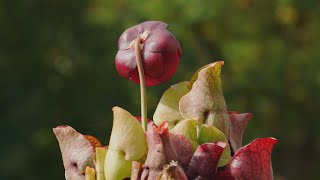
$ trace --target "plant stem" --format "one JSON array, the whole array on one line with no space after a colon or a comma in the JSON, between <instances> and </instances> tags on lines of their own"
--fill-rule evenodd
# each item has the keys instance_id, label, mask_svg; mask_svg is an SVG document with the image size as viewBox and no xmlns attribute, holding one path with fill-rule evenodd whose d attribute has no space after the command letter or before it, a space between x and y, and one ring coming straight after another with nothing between
<instances>
[{"instance_id":1,"label":"plant stem","mask_svg":"<svg viewBox=\"0 0 320 180\"><path fill-rule=\"evenodd\" d=\"M141 56L140 41L141 43L142 39L141 37L137 37L139 38L135 39L134 45L136 61L138 69L140 85L141 106L141 122L144 132L147 131L147 103L146 88L144 72Z\"/></svg>"}]
</instances>

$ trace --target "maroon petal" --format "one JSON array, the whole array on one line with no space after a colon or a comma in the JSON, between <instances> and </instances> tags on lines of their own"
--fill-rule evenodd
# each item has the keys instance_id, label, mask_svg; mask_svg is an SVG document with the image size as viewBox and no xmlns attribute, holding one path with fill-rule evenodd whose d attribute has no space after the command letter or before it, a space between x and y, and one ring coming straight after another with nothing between
<instances>
[{"instance_id":1,"label":"maroon petal","mask_svg":"<svg viewBox=\"0 0 320 180\"><path fill-rule=\"evenodd\" d=\"M143 39L141 43L142 47L141 56L145 77L146 82L146 86L153 86L166 81L170 79L173 75L177 69L181 56L181 48L179 43L173 35L166 29L168 25L165 23L158 21L148 21L132 27L126 30L120 37L118 42L118 46L119 50L115 58L115 63L116 69L119 75L130 80L134 82L139 83L139 78L138 71L135 58L135 53L134 48L131 47L135 39L139 37Z\"/></svg>"},{"instance_id":2,"label":"maroon petal","mask_svg":"<svg viewBox=\"0 0 320 180\"><path fill-rule=\"evenodd\" d=\"M252 117L252 114L248 113L244 113L240 114L236 112L229 112L229 116L231 124L230 139L230 143L233 150L233 152L235 152L240 148L242 147L242 139L245 128L248 122Z\"/></svg>"},{"instance_id":3,"label":"maroon petal","mask_svg":"<svg viewBox=\"0 0 320 180\"><path fill-rule=\"evenodd\" d=\"M142 53L142 59L145 61L142 63L147 64L149 65L144 68L145 75L146 74L151 78L158 79L160 79L164 72L164 60L163 54L159 53L151 53L147 51L144 51L143 55Z\"/></svg>"},{"instance_id":4,"label":"maroon petal","mask_svg":"<svg viewBox=\"0 0 320 180\"><path fill-rule=\"evenodd\" d=\"M227 144L224 142L216 142L214 143L206 143L199 146L196 150L189 164L189 167L187 171L187 175L189 179L195 179L193 178L200 179L212 179L214 176L216 172L219 159L223 151Z\"/></svg>"},{"instance_id":5,"label":"maroon petal","mask_svg":"<svg viewBox=\"0 0 320 180\"><path fill-rule=\"evenodd\" d=\"M136 68L137 64L136 63L134 50L130 49L126 49L128 50L119 50L116 55L115 60L115 65L116 69L121 77L128 78L134 69L138 69Z\"/></svg>"},{"instance_id":6,"label":"maroon petal","mask_svg":"<svg viewBox=\"0 0 320 180\"><path fill-rule=\"evenodd\" d=\"M168 52L166 53L172 52L176 52L178 48L179 49L180 49L180 45L177 41L176 39L168 30L164 29L158 29L151 31L144 45L144 49L149 52L159 53Z\"/></svg>"},{"instance_id":7,"label":"maroon petal","mask_svg":"<svg viewBox=\"0 0 320 180\"><path fill-rule=\"evenodd\" d=\"M164 23L160 21L146 21L140 24L142 27L143 31L149 30L151 31L157 29L164 29L168 27L168 24Z\"/></svg>"},{"instance_id":8,"label":"maroon petal","mask_svg":"<svg viewBox=\"0 0 320 180\"><path fill-rule=\"evenodd\" d=\"M266 180L273 180L273 175L271 161L271 154L273 147L278 141L274 138L259 138L254 140L249 144L239 149L235 154L231 161L230 166L231 173L236 179L255 180L253 179Z\"/></svg>"},{"instance_id":9,"label":"maroon petal","mask_svg":"<svg viewBox=\"0 0 320 180\"><path fill-rule=\"evenodd\" d=\"M164 29L169 26L165 23L158 21L147 21L140 24L139 24L127 29L127 30L123 32L118 41L118 46L119 50L125 50L130 48L130 43L138 37L145 31L148 30L152 31L159 28L160 29Z\"/></svg>"}]
</instances>

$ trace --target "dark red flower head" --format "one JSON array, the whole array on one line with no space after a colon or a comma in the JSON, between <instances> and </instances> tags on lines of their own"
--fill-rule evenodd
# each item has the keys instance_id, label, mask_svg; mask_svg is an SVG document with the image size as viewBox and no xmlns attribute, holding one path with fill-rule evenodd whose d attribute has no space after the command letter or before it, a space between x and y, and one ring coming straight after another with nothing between
<instances>
[{"instance_id":1,"label":"dark red flower head","mask_svg":"<svg viewBox=\"0 0 320 180\"><path fill-rule=\"evenodd\" d=\"M143 40L140 47L141 49L141 56L145 74L146 86L153 86L166 81L170 79L175 72L178 66L180 60L181 54L181 49L179 44L175 37L166 29L168 25L162 22L158 21L148 21L132 27L126 30L120 37L118 43L118 47L119 49L115 58L115 65L118 72L120 76L126 78L139 84L139 77L138 70L135 58L135 54L133 46L133 42L136 38L140 36Z\"/></svg>"}]
</instances>

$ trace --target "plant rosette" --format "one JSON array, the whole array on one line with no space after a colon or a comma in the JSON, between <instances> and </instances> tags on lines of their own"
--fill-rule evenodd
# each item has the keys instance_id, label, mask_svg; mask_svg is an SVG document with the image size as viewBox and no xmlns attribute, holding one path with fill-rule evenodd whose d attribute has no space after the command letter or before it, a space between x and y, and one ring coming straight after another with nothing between
<instances>
[{"instance_id":1,"label":"plant rosette","mask_svg":"<svg viewBox=\"0 0 320 180\"><path fill-rule=\"evenodd\" d=\"M65 170L65 178L69 180L120 180L124 179L141 180L171 179L182 180L192 179L213 180L246 180L254 179L269 180L273 179L273 173L271 159L272 149L278 141L274 138L259 138L244 146L242 144L242 137L248 121L252 118L252 114L228 111L224 98L221 86L221 69L224 64L224 61L217 61L200 68L189 81L184 81L171 86L162 96L153 116L153 121L149 120L142 114L146 112L146 104L140 102L145 110L141 112L142 117L136 117L120 107L113 107L113 126L108 146L104 146L93 136L83 135L69 126L59 126L53 129L59 143ZM164 82L172 76L180 59L181 53L180 46L172 34L166 30L167 25L161 22L149 21L128 29L121 36L119 40L119 50L116 57L116 67L120 75L130 79L144 87ZM169 77L157 78L150 69L156 69L159 65L161 73L169 72ZM147 78L136 74L142 72L144 67L149 74ZM159 60L157 55L146 55L152 53L164 53ZM164 64L175 64L171 67ZM145 96L141 90L141 97ZM138 63L143 65L137 68ZM155 59L149 61L148 58ZM149 69L149 65L154 67Z\"/></svg>"}]
</instances>

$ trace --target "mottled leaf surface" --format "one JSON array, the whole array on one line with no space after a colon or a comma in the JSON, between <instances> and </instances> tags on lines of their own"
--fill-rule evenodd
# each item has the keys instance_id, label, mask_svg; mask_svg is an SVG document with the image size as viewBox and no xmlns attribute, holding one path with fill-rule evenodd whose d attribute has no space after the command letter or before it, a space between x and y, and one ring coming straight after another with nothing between
<instances>
[{"instance_id":1,"label":"mottled leaf surface","mask_svg":"<svg viewBox=\"0 0 320 180\"><path fill-rule=\"evenodd\" d=\"M69 126L59 126L52 129L59 143L60 148L62 155L63 162L65 170L65 178L68 180L78 179L77 180L85 179L85 172L87 166L94 167L94 148L86 137Z\"/></svg>"},{"instance_id":2,"label":"mottled leaf surface","mask_svg":"<svg viewBox=\"0 0 320 180\"><path fill-rule=\"evenodd\" d=\"M278 141L273 138L259 138L254 140L249 144L241 148L236 152L231 161L230 165L230 169L233 176L238 180L253 180L257 179L262 180L273 180L273 174L271 162L271 153L274 146Z\"/></svg>"},{"instance_id":3,"label":"mottled leaf surface","mask_svg":"<svg viewBox=\"0 0 320 180\"><path fill-rule=\"evenodd\" d=\"M233 150L235 152L240 148L242 147L242 139L245 128L247 126L248 122L252 117L252 114L248 113L244 113L240 114L236 112L233 112L229 113L229 116L231 124L230 138L230 143Z\"/></svg>"},{"instance_id":4,"label":"mottled leaf surface","mask_svg":"<svg viewBox=\"0 0 320 180\"><path fill-rule=\"evenodd\" d=\"M169 129L173 128L179 121L183 119L179 109L179 102L182 96L183 96L189 92L191 88L191 86L190 82L186 81L176 84L171 86L162 96L159 103L153 116L154 124L158 125L164 121L167 121L169 125Z\"/></svg>"},{"instance_id":5,"label":"mottled leaf surface","mask_svg":"<svg viewBox=\"0 0 320 180\"><path fill-rule=\"evenodd\" d=\"M148 153L144 169L141 176L141 179L145 179L152 180L156 179L162 170L165 164L169 164L171 160L177 161L178 157L174 148L170 140L170 137L168 127L168 123L164 122L157 127L153 126L146 132L146 136L148 145Z\"/></svg>"},{"instance_id":6,"label":"mottled leaf surface","mask_svg":"<svg viewBox=\"0 0 320 180\"><path fill-rule=\"evenodd\" d=\"M226 105L222 91L221 86L221 78L220 80L221 66L223 65L223 61L219 61L208 65L200 70L198 74L197 79L193 84L191 90L185 95L180 99L179 105L180 111L182 115L185 119L197 119L201 125L203 123L210 125L216 126L220 130L229 138L230 126L230 122L226 107Z\"/></svg>"}]
</instances>

